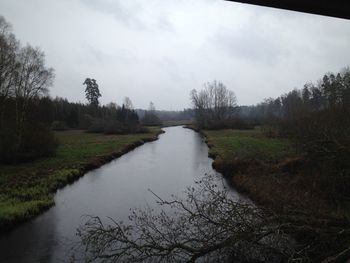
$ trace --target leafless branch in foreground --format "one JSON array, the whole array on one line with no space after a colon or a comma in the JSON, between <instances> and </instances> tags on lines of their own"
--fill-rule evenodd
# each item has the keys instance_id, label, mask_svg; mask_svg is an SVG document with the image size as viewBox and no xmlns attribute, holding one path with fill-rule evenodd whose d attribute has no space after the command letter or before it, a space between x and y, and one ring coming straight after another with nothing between
<instances>
[{"instance_id":1,"label":"leafless branch in foreground","mask_svg":"<svg viewBox=\"0 0 350 263\"><path fill-rule=\"evenodd\" d=\"M236 201L231 198L227 190L217 186L211 175L198 182L196 186L187 188L185 200L175 197L170 201L166 201L151 191L157 199L160 209L154 210L150 207L144 209L133 210L129 218L130 222L126 224L110 219L112 224L106 224L98 217L90 217L86 223L78 229L78 233L86 250L86 260L91 262L99 259L105 262L218 262L264 261L276 262L286 258L290 251L290 245L288 239L282 230L282 225L276 223L272 216L265 213L253 205Z\"/></svg>"}]
</instances>

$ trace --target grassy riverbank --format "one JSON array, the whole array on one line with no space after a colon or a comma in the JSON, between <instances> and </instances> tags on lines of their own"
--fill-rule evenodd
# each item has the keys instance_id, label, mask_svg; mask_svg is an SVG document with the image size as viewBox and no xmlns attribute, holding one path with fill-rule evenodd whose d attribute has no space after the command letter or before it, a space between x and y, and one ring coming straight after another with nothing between
<instances>
[{"instance_id":1,"label":"grassy riverbank","mask_svg":"<svg viewBox=\"0 0 350 263\"><path fill-rule=\"evenodd\" d=\"M272 206L275 208L285 208L284 202L287 202L283 196L290 196L290 194L284 195L287 179L285 175L281 176L281 166L298 160L298 154L292 143L286 139L278 138L268 138L259 129L249 130L238 130L227 129L223 130L206 130L202 132L206 136L207 142L210 148L209 155L214 158L213 167L223 173L240 191L247 193L253 200L259 203Z\"/></svg>"},{"instance_id":2,"label":"grassy riverbank","mask_svg":"<svg viewBox=\"0 0 350 263\"><path fill-rule=\"evenodd\" d=\"M213 167L217 169L230 178L233 184L242 191L248 193L249 196L257 202L270 206L279 211L286 212L313 209L312 213L332 215L336 216L339 211L335 211L320 193L314 188L312 181L316 179L308 176L310 167L304 158L302 153L297 150L292 142L284 138L271 138L266 136L263 132L258 129L250 130L236 130L229 129L225 130L207 130L203 131L210 149L209 153L214 159Z\"/></svg>"},{"instance_id":3,"label":"grassy riverbank","mask_svg":"<svg viewBox=\"0 0 350 263\"><path fill-rule=\"evenodd\" d=\"M209 146L211 146L210 153L211 155L216 156L227 162L237 159L247 161L252 160L273 163L280 161L288 157L296 156L297 152L292 143L286 139L276 138L268 138L259 130L237 130L228 129L224 130L208 130L203 132L206 135Z\"/></svg>"},{"instance_id":4,"label":"grassy riverbank","mask_svg":"<svg viewBox=\"0 0 350 263\"><path fill-rule=\"evenodd\" d=\"M56 135L60 143L56 156L49 158L45 158L28 163L24 163L16 165L0 165L0 230L4 230L19 222L27 220L37 215L41 212L54 204L53 198L53 194L58 188L62 187L80 177L87 171L96 168L109 161L131 150L145 142L155 140L161 131L159 127L151 127L149 133L124 135L108 135L87 133L77 130L57 132Z\"/></svg>"},{"instance_id":5,"label":"grassy riverbank","mask_svg":"<svg viewBox=\"0 0 350 263\"><path fill-rule=\"evenodd\" d=\"M246 194L257 203L277 214L281 221L291 225L290 232L298 241L298 245L308 251L306 257L311 259L311 262L318 262L332 255L341 255L341 251L346 250L350 246L350 238L349 223L346 218L349 214L349 206L333 202L316 181L317 172L311 173L313 167L303 158L303 154L296 149L291 141L281 138L269 138L259 130L228 130L208 130L202 131L210 148L209 155L214 158L213 167L224 174L238 190Z\"/></svg>"}]
</instances>

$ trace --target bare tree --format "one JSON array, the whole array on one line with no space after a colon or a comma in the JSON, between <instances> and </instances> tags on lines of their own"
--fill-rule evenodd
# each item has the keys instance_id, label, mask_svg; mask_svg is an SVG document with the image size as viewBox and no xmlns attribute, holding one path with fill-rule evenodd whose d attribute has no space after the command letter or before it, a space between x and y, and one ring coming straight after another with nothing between
<instances>
[{"instance_id":1,"label":"bare tree","mask_svg":"<svg viewBox=\"0 0 350 263\"><path fill-rule=\"evenodd\" d=\"M107 104L106 107L113 110L116 110L118 106L115 102L111 102Z\"/></svg>"},{"instance_id":2,"label":"bare tree","mask_svg":"<svg viewBox=\"0 0 350 263\"><path fill-rule=\"evenodd\" d=\"M236 97L233 91L228 90L224 84L220 82L214 81L213 82L204 84L204 89L198 92L195 89L191 91L191 99L196 112L196 116L197 122L200 127L204 127L211 121L218 121L227 120L233 117L233 115L237 106L237 102Z\"/></svg>"},{"instance_id":3,"label":"bare tree","mask_svg":"<svg viewBox=\"0 0 350 263\"><path fill-rule=\"evenodd\" d=\"M212 113L212 118L218 120L222 120L228 118L230 118L233 112L233 108L237 106L235 94L231 91L227 89L225 85L220 82L214 81L211 83L207 83L205 86L205 91L208 95L207 96L209 99L209 107Z\"/></svg>"},{"instance_id":4,"label":"bare tree","mask_svg":"<svg viewBox=\"0 0 350 263\"><path fill-rule=\"evenodd\" d=\"M197 125L201 128L206 126L208 120L207 116L208 106L209 104L207 95L203 90L199 92L195 89L194 88L191 92L191 100L195 110L195 114L197 123Z\"/></svg>"},{"instance_id":5,"label":"bare tree","mask_svg":"<svg viewBox=\"0 0 350 263\"><path fill-rule=\"evenodd\" d=\"M197 262L220 262L258 259L262 261L267 260L272 263L274 258L284 258L291 253L289 241L281 230L283 226L275 222L271 216L250 204L236 201L230 197L229 192L225 189L221 189L214 183L213 177L209 176L198 182L198 187L188 187L187 192L187 198L183 200L175 197L172 201L167 201L152 192L158 200L161 210L157 213L150 207L144 210L134 210L130 216L130 224L124 224L111 219L111 225L106 224L98 217L90 217L86 224L79 228L78 233L87 252L85 260L90 261L102 259L106 262Z\"/></svg>"},{"instance_id":6,"label":"bare tree","mask_svg":"<svg viewBox=\"0 0 350 263\"><path fill-rule=\"evenodd\" d=\"M155 126L162 125L162 121L161 120L157 115L156 113L156 109L154 103L151 101L149 105L148 109L145 113L145 114L141 120L142 124L148 126Z\"/></svg>"},{"instance_id":7,"label":"bare tree","mask_svg":"<svg viewBox=\"0 0 350 263\"><path fill-rule=\"evenodd\" d=\"M151 101L149 105L148 111L154 114L155 114L156 109L154 103Z\"/></svg>"},{"instance_id":8,"label":"bare tree","mask_svg":"<svg viewBox=\"0 0 350 263\"><path fill-rule=\"evenodd\" d=\"M16 60L16 56L19 48L19 44L15 37L12 33L12 29L10 24L5 21L4 17L0 16L0 106L0 127L4 126L3 125L3 117L4 113L5 101L14 93L14 89L16 73L16 68L18 64Z\"/></svg>"},{"instance_id":9,"label":"bare tree","mask_svg":"<svg viewBox=\"0 0 350 263\"><path fill-rule=\"evenodd\" d=\"M125 108L129 110L133 110L133 105L131 99L129 97L125 97L123 101L123 104Z\"/></svg>"},{"instance_id":10,"label":"bare tree","mask_svg":"<svg viewBox=\"0 0 350 263\"><path fill-rule=\"evenodd\" d=\"M30 44L21 49L17 57L17 61L18 65L16 69L15 98L16 96L16 116L17 138L17 145L16 149L18 150L21 144L25 118L29 103L34 98L47 94L48 88L52 85L54 77L54 72L52 68L47 68L45 65L45 54L38 48L33 48Z\"/></svg>"}]
</instances>

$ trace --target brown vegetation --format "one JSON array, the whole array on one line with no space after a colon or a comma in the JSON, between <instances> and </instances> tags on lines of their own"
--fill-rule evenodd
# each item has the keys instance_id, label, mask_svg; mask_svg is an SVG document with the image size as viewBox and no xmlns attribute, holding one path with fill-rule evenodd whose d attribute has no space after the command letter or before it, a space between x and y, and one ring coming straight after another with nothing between
<instances>
[{"instance_id":1,"label":"brown vegetation","mask_svg":"<svg viewBox=\"0 0 350 263\"><path fill-rule=\"evenodd\" d=\"M310 175L311 162L305 157L291 156L274 159L261 159L253 157L253 159L241 152L235 152L236 156L227 153L228 140L239 140L242 148L250 148L249 141L245 141L242 132L238 132L242 138L228 137L229 131L225 132L226 140L223 145L213 137L218 136L218 132L204 131L210 150L210 156L214 158L213 168L221 172L237 190L251 198L255 203L272 210L277 214L281 221L290 224L288 232L298 240L298 246L301 250L309 246L304 252L308 255L303 259L309 259L313 262L318 262L333 254L337 254L348 247L350 238L349 223L347 219L347 207L340 203L334 203L334 199L330 199L329 195L334 189L321 188L316 174ZM272 140L266 137L260 140ZM234 134L233 129L230 133ZM222 138L222 130L220 135Z\"/></svg>"}]
</instances>

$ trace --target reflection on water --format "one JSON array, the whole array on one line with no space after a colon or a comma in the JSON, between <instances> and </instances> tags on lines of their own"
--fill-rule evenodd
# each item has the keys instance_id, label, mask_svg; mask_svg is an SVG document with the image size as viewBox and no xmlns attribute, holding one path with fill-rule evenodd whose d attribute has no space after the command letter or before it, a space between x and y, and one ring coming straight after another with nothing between
<instances>
[{"instance_id":1,"label":"reflection on water","mask_svg":"<svg viewBox=\"0 0 350 263\"><path fill-rule=\"evenodd\" d=\"M161 197L166 198L173 194L180 196L186 187L192 184L207 173L212 174L216 173L211 166L212 160L208 158L208 148L199 135L191 130L180 127L164 128L167 133L160 135L159 140L146 144L123 156L95 170L88 173L73 184L66 187L56 192L55 199L56 205L38 218L19 227L7 235L0 237L0 262L68 262L71 254L71 248L77 240L76 229L83 220L83 215L96 215L104 218L107 216L126 221L132 207L142 207L146 204L154 204L154 197L147 189L151 189Z\"/></svg>"}]
</instances>

